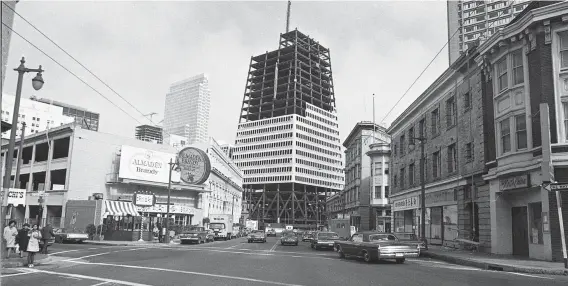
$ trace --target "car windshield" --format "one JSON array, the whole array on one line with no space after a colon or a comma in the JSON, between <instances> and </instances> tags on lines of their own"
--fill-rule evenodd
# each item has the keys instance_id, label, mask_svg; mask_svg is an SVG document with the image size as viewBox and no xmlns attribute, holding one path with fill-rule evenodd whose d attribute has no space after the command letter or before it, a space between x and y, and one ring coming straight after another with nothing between
<instances>
[{"instance_id":1,"label":"car windshield","mask_svg":"<svg viewBox=\"0 0 568 286\"><path fill-rule=\"evenodd\" d=\"M396 237L394 235L390 234L375 234L369 236L369 241L395 241L396 239Z\"/></svg>"},{"instance_id":2,"label":"car windshield","mask_svg":"<svg viewBox=\"0 0 568 286\"><path fill-rule=\"evenodd\" d=\"M264 234L264 231L259 230L255 230L251 232L254 234Z\"/></svg>"},{"instance_id":3,"label":"car windshield","mask_svg":"<svg viewBox=\"0 0 568 286\"><path fill-rule=\"evenodd\" d=\"M223 223L211 223L210 226L211 229L223 229L225 228L225 224Z\"/></svg>"},{"instance_id":4,"label":"car windshield","mask_svg":"<svg viewBox=\"0 0 568 286\"><path fill-rule=\"evenodd\" d=\"M318 236L319 239L330 239L339 238L338 234L334 233L319 233Z\"/></svg>"},{"instance_id":5,"label":"car windshield","mask_svg":"<svg viewBox=\"0 0 568 286\"><path fill-rule=\"evenodd\" d=\"M283 234L283 236L290 237L291 237L295 236L295 233L291 232L287 232Z\"/></svg>"}]
</instances>

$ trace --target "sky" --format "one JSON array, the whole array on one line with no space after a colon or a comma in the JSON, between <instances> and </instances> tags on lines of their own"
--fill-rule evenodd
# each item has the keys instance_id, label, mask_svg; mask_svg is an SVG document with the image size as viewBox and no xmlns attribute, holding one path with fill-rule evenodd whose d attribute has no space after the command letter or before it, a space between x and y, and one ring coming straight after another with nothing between
<instances>
[{"instance_id":1,"label":"sky","mask_svg":"<svg viewBox=\"0 0 568 286\"><path fill-rule=\"evenodd\" d=\"M13 29L101 93L107 100L18 36L12 35L4 93L15 94L17 75L12 69L18 66L21 57L25 55L27 68L43 65L45 85L40 91L34 91L31 85L32 74L27 74L22 94L25 98L34 95L84 107L101 115L100 131L134 138L134 126L151 122L141 114L158 113L151 118L156 123L163 119L165 97L171 83L202 73L208 74L211 93L209 132L217 141L230 143L234 141L251 56L278 49L279 34L285 32L287 1L216 2L208 1L136 1L19 1L15 10L79 61L136 108L131 106L86 71L19 17L15 16ZM330 49L335 92L341 139L345 138L358 121L373 121L373 92L375 96L375 120L387 127L401 113L448 67L448 53L446 48L386 119L387 114L447 41L446 1L377 1L373 2L337 1L292 1L290 28L300 30Z\"/></svg>"}]
</instances>

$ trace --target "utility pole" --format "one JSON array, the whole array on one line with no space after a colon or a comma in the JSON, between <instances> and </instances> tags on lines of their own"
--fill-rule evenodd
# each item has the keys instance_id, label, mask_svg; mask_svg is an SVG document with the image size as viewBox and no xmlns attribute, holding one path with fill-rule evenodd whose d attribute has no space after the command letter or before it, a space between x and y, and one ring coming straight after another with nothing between
<instances>
[{"instance_id":1,"label":"utility pole","mask_svg":"<svg viewBox=\"0 0 568 286\"><path fill-rule=\"evenodd\" d=\"M22 154L23 150L23 145L25 137L26 122L22 122L22 130L19 147L18 153L16 169L15 182L15 188L20 188L20 181L19 179L21 166L22 164L23 158Z\"/></svg>"}]
</instances>

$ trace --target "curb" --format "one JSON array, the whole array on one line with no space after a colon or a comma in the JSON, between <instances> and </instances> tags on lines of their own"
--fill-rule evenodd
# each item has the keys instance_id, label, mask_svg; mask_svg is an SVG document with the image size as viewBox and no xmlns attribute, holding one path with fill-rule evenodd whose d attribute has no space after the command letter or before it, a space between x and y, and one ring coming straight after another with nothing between
<instances>
[{"instance_id":1,"label":"curb","mask_svg":"<svg viewBox=\"0 0 568 286\"><path fill-rule=\"evenodd\" d=\"M27 263L28 262L18 261L5 261L3 262L2 263L2 268L4 269L15 268L24 267ZM46 257L46 258L35 260L34 265L39 265L37 266L51 262L51 257Z\"/></svg>"},{"instance_id":2,"label":"curb","mask_svg":"<svg viewBox=\"0 0 568 286\"><path fill-rule=\"evenodd\" d=\"M539 268L535 268L502 264L489 263L446 255L425 251L421 253L425 257L444 261L455 264L474 267L479 268L486 270L500 271L520 273L536 274L555 275L568 276L568 269L559 269Z\"/></svg>"},{"instance_id":3,"label":"curb","mask_svg":"<svg viewBox=\"0 0 568 286\"><path fill-rule=\"evenodd\" d=\"M98 242L94 242L84 241L83 244L97 245L108 246L127 246L132 245L134 244L120 243L112 243Z\"/></svg>"}]
</instances>

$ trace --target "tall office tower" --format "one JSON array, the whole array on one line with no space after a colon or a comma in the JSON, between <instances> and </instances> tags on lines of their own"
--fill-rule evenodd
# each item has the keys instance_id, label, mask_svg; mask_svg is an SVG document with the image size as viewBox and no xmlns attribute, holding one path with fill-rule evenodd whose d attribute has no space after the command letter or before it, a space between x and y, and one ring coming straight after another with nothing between
<instances>
[{"instance_id":1,"label":"tall office tower","mask_svg":"<svg viewBox=\"0 0 568 286\"><path fill-rule=\"evenodd\" d=\"M170 86L170 92L166 95L166 99L164 117L164 131L168 134L172 134L182 136L188 139L188 144L201 143L209 142L208 128L209 122L210 100L210 93L207 75L201 74L175 83Z\"/></svg>"},{"instance_id":2,"label":"tall office tower","mask_svg":"<svg viewBox=\"0 0 568 286\"><path fill-rule=\"evenodd\" d=\"M16 5L19 1L2 1L0 4L1 15L1 19L3 24L1 28L1 54L2 52L1 63L2 67L1 72L1 85L2 89L0 92L2 92L4 86L4 82L6 73L7 63L10 45L10 42L12 33L11 29L13 24L14 18L14 13Z\"/></svg>"},{"instance_id":3,"label":"tall office tower","mask_svg":"<svg viewBox=\"0 0 568 286\"><path fill-rule=\"evenodd\" d=\"M152 142L158 144L162 144L163 142L163 132L162 128L158 126L148 125L140 125L135 128L135 138L142 141Z\"/></svg>"},{"instance_id":4,"label":"tall office tower","mask_svg":"<svg viewBox=\"0 0 568 286\"><path fill-rule=\"evenodd\" d=\"M528 0L508 0L502 1L488 0L484 1L464 0L447 0L447 7L448 31L448 40L449 60L451 65L465 50L477 43L485 40L495 33L498 29L507 24L525 8L531 2Z\"/></svg>"},{"instance_id":5,"label":"tall office tower","mask_svg":"<svg viewBox=\"0 0 568 286\"><path fill-rule=\"evenodd\" d=\"M62 115L66 116L73 117L77 125L81 126L82 128L87 129L93 131L98 131L99 124L100 120L100 114L93 112L81 107L75 106L65 103L43 98L38 98L32 95L30 98L30 100L39 102L63 108L62 109Z\"/></svg>"},{"instance_id":6,"label":"tall office tower","mask_svg":"<svg viewBox=\"0 0 568 286\"><path fill-rule=\"evenodd\" d=\"M264 223L286 223L298 226L309 225L313 226L326 220L325 199L329 196L343 189L344 183L342 151L340 142L329 50L296 29L280 35L280 44L278 49L251 58L239 121L235 146L233 150L233 158L244 174L245 197L250 211L249 218Z\"/></svg>"}]
</instances>

